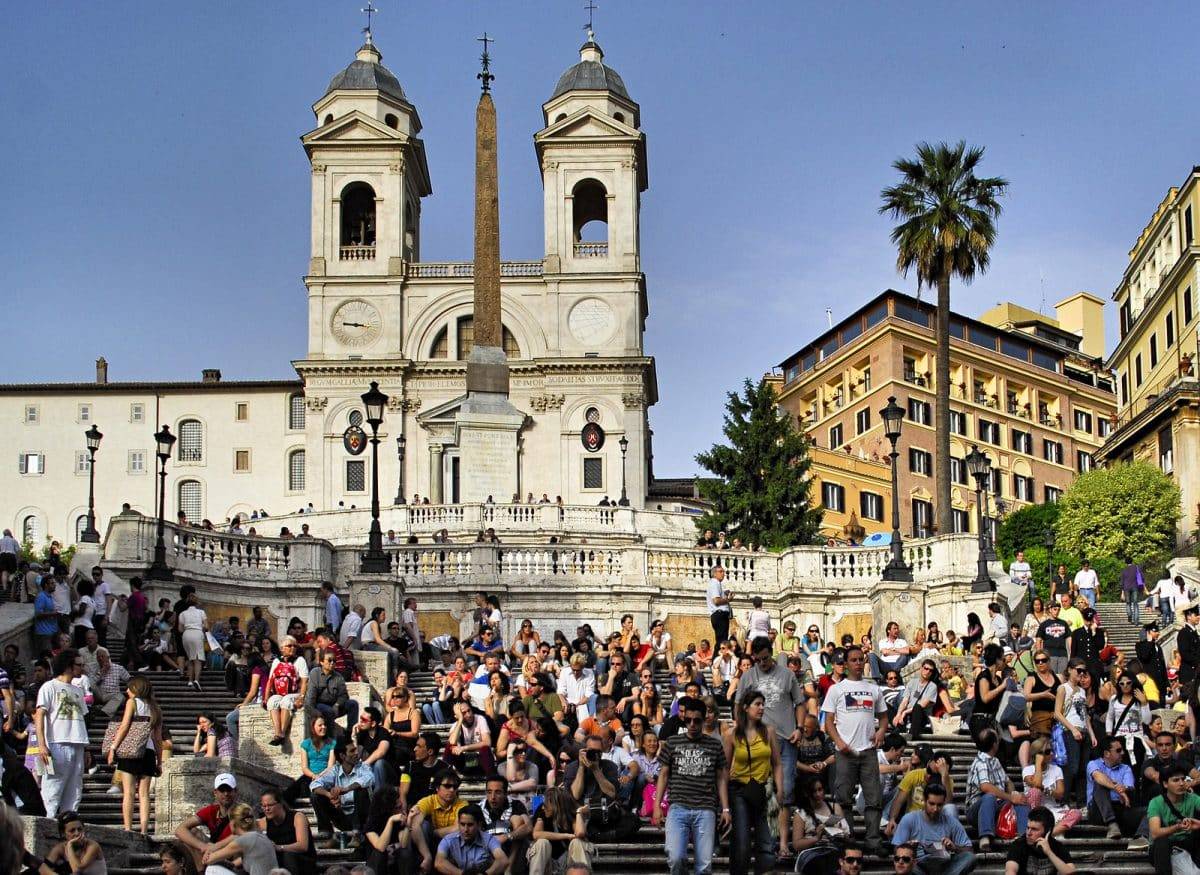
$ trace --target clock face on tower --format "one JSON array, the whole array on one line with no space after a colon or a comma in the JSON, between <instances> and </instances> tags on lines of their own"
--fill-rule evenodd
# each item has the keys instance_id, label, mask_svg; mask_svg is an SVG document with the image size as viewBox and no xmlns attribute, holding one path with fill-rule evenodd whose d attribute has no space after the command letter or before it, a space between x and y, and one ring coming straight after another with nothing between
<instances>
[{"instance_id":1,"label":"clock face on tower","mask_svg":"<svg viewBox=\"0 0 1200 875\"><path fill-rule=\"evenodd\" d=\"M346 301L339 305L334 313L331 324L331 331L335 339L344 346L357 347L365 347L375 342L381 334L382 324L380 313L373 305L361 300L354 299Z\"/></svg>"},{"instance_id":2,"label":"clock face on tower","mask_svg":"<svg viewBox=\"0 0 1200 875\"><path fill-rule=\"evenodd\" d=\"M616 327L616 316L608 304L598 298L585 298L577 303L571 310L568 316L568 324L571 332L578 342L586 346L595 347L608 340Z\"/></svg>"}]
</instances>

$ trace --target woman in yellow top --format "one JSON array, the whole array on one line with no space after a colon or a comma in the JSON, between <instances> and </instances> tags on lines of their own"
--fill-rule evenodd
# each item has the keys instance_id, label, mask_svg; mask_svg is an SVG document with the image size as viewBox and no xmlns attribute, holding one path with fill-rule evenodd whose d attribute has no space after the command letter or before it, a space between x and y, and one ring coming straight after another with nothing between
<instances>
[{"instance_id":1,"label":"woman in yellow top","mask_svg":"<svg viewBox=\"0 0 1200 875\"><path fill-rule=\"evenodd\" d=\"M752 689L737 703L734 725L723 733L723 743L726 759L729 764L733 821L730 852L730 875L744 875L748 872L751 850L755 850L755 873L774 872L775 857L768 819L767 784L773 780L777 791L783 786L779 743L774 730L763 722L765 696L759 689ZM781 806L780 817L781 855L786 853L786 806Z\"/></svg>"}]
</instances>

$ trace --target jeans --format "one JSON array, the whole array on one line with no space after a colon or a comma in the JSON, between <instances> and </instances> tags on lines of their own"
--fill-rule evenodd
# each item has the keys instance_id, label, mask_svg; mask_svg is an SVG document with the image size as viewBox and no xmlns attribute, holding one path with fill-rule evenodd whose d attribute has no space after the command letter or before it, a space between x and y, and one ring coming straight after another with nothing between
<instances>
[{"instance_id":1,"label":"jeans","mask_svg":"<svg viewBox=\"0 0 1200 875\"><path fill-rule=\"evenodd\" d=\"M1081 588L1079 591L1082 596L1086 599L1090 607L1094 608L1097 602L1097 591L1093 588L1085 589Z\"/></svg>"},{"instance_id":2,"label":"jeans","mask_svg":"<svg viewBox=\"0 0 1200 875\"><path fill-rule=\"evenodd\" d=\"M1131 624L1138 624L1140 617L1140 604L1137 591L1133 591L1124 593L1127 618Z\"/></svg>"},{"instance_id":3,"label":"jeans","mask_svg":"<svg viewBox=\"0 0 1200 875\"><path fill-rule=\"evenodd\" d=\"M752 848L755 861L753 872L757 875L775 872L774 842L765 806L756 814L731 784L732 832L730 842L730 875L746 875L750 870L749 863Z\"/></svg>"},{"instance_id":4,"label":"jeans","mask_svg":"<svg viewBox=\"0 0 1200 875\"><path fill-rule=\"evenodd\" d=\"M836 755L834 779L836 797L848 818L852 817L856 786L861 784L865 803L864 815L867 847L872 850L881 846L882 791L877 754L873 747L856 755L845 754L839 751Z\"/></svg>"},{"instance_id":5,"label":"jeans","mask_svg":"<svg viewBox=\"0 0 1200 875\"><path fill-rule=\"evenodd\" d=\"M794 790L796 779L796 768L798 760L798 749L784 737L779 738L783 788L779 788L779 802L781 806L794 804Z\"/></svg>"},{"instance_id":6,"label":"jeans","mask_svg":"<svg viewBox=\"0 0 1200 875\"><path fill-rule=\"evenodd\" d=\"M47 817L55 817L61 811L77 811L82 796L84 761L86 745L52 742L47 745L53 765L54 775L47 773L42 776L41 794Z\"/></svg>"},{"instance_id":7,"label":"jeans","mask_svg":"<svg viewBox=\"0 0 1200 875\"><path fill-rule=\"evenodd\" d=\"M684 875L686 864L689 839L694 844L694 875L711 875L716 833L716 812L711 809L692 809L673 803L667 813L665 828L665 841L670 875Z\"/></svg>"},{"instance_id":8,"label":"jeans","mask_svg":"<svg viewBox=\"0 0 1200 875\"><path fill-rule=\"evenodd\" d=\"M350 814L332 803L328 796L312 794L312 803L319 831L324 832L331 832L334 826L343 831L362 830L366 820L370 803L369 792L361 788L353 791L354 812Z\"/></svg>"},{"instance_id":9,"label":"jeans","mask_svg":"<svg viewBox=\"0 0 1200 875\"><path fill-rule=\"evenodd\" d=\"M1160 619L1163 626L1169 626L1173 624L1175 620L1175 615L1171 599L1160 598L1159 602L1161 615Z\"/></svg>"},{"instance_id":10,"label":"jeans","mask_svg":"<svg viewBox=\"0 0 1200 875\"><path fill-rule=\"evenodd\" d=\"M994 838L997 817L1004 802L997 797L989 794L982 794L967 810L967 821L976 825L980 838L986 836ZM1022 837L1026 828L1029 811L1029 805L1013 805L1017 823L1017 835Z\"/></svg>"},{"instance_id":11,"label":"jeans","mask_svg":"<svg viewBox=\"0 0 1200 875\"><path fill-rule=\"evenodd\" d=\"M1152 842L1150 850L1150 858L1155 872L1173 875L1200 875L1200 868L1197 864L1197 844L1194 837L1183 846L1173 844L1169 838L1162 838Z\"/></svg>"},{"instance_id":12,"label":"jeans","mask_svg":"<svg viewBox=\"0 0 1200 875\"><path fill-rule=\"evenodd\" d=\"M975 870L977 863L976 855L969 851L960 851L953 854L950 860L943 865L935 867L931 864L928 868L921 862L917 863L914 870L918 875L965 875Z\"/></svg>"},{"instance_id":13,"label":"jeans","mask_svg":"<svg viewBox=\"0 0 1200 875\"><path fill-rule=\"evenodd\" d=\"M1148 838L1150 833L1145 808L1136 806L1127 807L1118 801L1113 801L1107 791L1097 785L1087 809L1088 820L1096 824L1107 826L1116 823L1124 836L1134 835Z\"/></svg>"},{"instance_id":14,"label":"jeans","mask_svg":"<svg viewBox=\"0 0 1200 875\"><path fill-rule=\"evenodd\" d=\"M444 724L450 722L446 717L440 700L435 700L421 706L424 723L429 724Z\"/></svg>"},{"instance_id":15,"label":"jeans","mask_svg":"<svg viewBox=\"0 0 1200 875\"><path fill-rule=\"evenodd\" d=\"M345 711L347 718L347 734L352 735L358 722L359 710L359 702L354 699L349 699L346 704ZM325 719L329 730L332 735L337 730L333 723L338 715L334 706L320 703L316 703L315 708Z\"/></svg>"},{"instance_id":16,"label":"jeans","mask_svg":"<svg viewBox=\"0 0 1200 875\"><path fill-rule=\"evenodd\" d=\"M239 736L240 705L232 709L225 717L226 727L231 736L237 741Z\"/></svg>"},{"instance_id":17,"label":"jeans","mask_svg":"<svg viewBox=\"0 0 1200 875\"><path fill-rule=\"evenodd\" d=\"M1091 744L1090 737L1086 731L1082 732L1081 741L1075 741L1073 734L1068 730L1064 730L1064 739L1067 756L1067 762L1064 770L1064 780L1067 797L1076 799L1081 807L1086 797L1086 765L1090 758L1091 752Z\"/></svg>"},{"instance_id":18,"label":"jeans","mask_svg":"<svg viewBox=\"0 0 1200 875\"><path fill-rule=\"evenodd\" d=\"M887 671L893 670L900 672L910 661L911 657L907 655L902 655L896 658L891 662L884 662L876 652L869 655L869 661L872 672L872 677L881 682Z\"/></svg>"}]
</instances>

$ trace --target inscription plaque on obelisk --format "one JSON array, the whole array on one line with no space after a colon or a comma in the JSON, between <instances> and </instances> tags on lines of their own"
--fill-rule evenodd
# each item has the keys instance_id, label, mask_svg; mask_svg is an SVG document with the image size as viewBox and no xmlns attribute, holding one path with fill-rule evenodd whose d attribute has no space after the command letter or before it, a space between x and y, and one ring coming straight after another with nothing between
<instances>
[{"instance_id":1,"label":"inscription plaque on obelisk","mask_svg":"<svg viewBox=\"0 0 1200 875\"><path fill-rule=\"evenodd\" d=\"M490 58L487 48L490 38L483 34L482 91L476 112L476 143L474 249L473 346L467 360L466 397L457 414L455 430L460 457L460 501L481 502L491 496L503 502L519 491L517 460L517 436L527 417L509 402L509 369L502 345L496 111L490 92Z\"/></svg>"}]
</instances>

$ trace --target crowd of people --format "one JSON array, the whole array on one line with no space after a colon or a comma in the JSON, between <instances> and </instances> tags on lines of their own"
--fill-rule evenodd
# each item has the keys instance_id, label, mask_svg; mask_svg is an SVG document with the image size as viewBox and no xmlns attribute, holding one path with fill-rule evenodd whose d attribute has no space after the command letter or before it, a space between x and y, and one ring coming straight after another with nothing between
<instances>
[{"instance_id":1,"label":"crowd of people","mask_svg":"<svg viewBox=\"0 0 1200 875\"><path fill-rule=\"evenodd\" d=\"M86 581L52 568L38 576L31 676L16 647L5 652L0 679L5 707L3 797L24 814L58 816L63 840L40 865L55 871L102 871L102 852L77 817L84 775L98 766L88 750L87 713L100 708L109 721L101 759L112 765L125 829L148 831L151 784L173 748L152 683L157 673L175 671L199 692L205 666L223 667L226 687L241 703L226 715L198 714L191 751L207 757L234 755L244 708L263 708L271 720L273 746L294 740L295 771L287 788L244 797L233 773L215 774L211 800L180 825L163 855L163 871L314 875L318 846L349 848L371 873L588 873L606 844L625 842L648 825L662 826L669 871L708 873L719 844L728 842L730 872L852 873L866 855L885 857L897 871L961 875L976 868L979 853L1004 852L1008 875L1076 872L1066 836L1087 822L1149 857L1157 872L1200 873L1200 797L1195 796L1200 606L1181 580L1149 585L1139 567L1128 568L1128 603L1160 598L1151 614L1128 610L1142 632L1133 654L1108 643L1086 566L1070 577L1062 567L1046 599L1031 590L1029 610L1019 623L993 602L984 620L971 612L961 635L932 623L827 637L819 621L800 631L792 618L776 627L761 598L733 591L720 564L713 564L705 595L712 637L676 642L660 618L641 630L630 613L605 634L586 624L543 637L530 619L509 624L495 594L477 593L467 637L425 636L413 597L394 620L384 607L348 606L329 583L322 587L323 625L314 629L295 617L280 631L255 607L248 621L210 619L190 585L152 607L135 577L128 594L115 597L100 567ZM356 651L385 653L389 679L376 704L360 707L346 685L361 678ZM937 739L954 730L968 736L976 752L957 788L951 752ZM1182 620L1172 659L1159 644L1160 623ZM417 671L432 671L432 692L419 694L410 682ZM114 662L105 645L122 640L123 664ZM477 797L461 793L464 781L484 787ZM1025 583L1019 553L1009 576ZM300 808L307 800L315 815L316 831Z\"/></svg>"}]
</instances>

